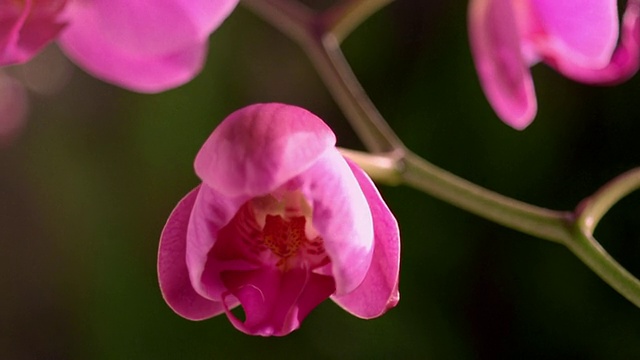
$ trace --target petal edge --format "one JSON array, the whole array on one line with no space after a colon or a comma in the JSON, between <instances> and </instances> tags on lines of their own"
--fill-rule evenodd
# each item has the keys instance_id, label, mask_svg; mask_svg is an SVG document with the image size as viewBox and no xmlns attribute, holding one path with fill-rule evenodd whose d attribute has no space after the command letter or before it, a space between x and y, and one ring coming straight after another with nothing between
<instances>
[{"instance_id":1,"label":"petal edge","mask_svg":"<svg viewBox=\"0 0 640 360\"><path fill-rule=\"evenodd\" d=\"M196 187L180 201L171 214L162 232L158 253L158 276L161 292L166 302L176 313L190 320L200 320L212 317L225 311L222 303L211 301L199 295L194 289L190 281L185 258L186 250L186 238L190 215L200 188Z\"/></svg>"},{"instance_id":2,"label":"petal edge","mask_svg":"<svg viewBox=\"0 0 640 360\"><path fill-rule=\"evenodd\" d=\"M333 295L331 299L348 312L360 318L369 319L377 317L383 314L398 303L400 296L398 292L400 260L400 238L398 225L395 218L380 195L374 184L364 171L352 162L348 160L349 165L360 185L371 209L373 218L375 242L372 263L364 280L353 292L341 296Z\"/></svg>"}]
</instances>

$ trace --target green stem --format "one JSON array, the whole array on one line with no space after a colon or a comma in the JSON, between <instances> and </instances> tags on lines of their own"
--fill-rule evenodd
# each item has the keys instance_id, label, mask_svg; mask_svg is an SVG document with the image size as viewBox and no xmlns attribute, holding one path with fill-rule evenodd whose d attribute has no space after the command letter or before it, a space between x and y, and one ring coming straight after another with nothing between
<instances>
[{"instance_id":1,"label":"green stem","mask_svg":"<svg viewBox=\"0 0 640 360\"><path fill-rule=\"evenodd\" d=\"M640 189L640 168L636 168L620 175L599 189L596 193L582 201L576 210L578 215L577 222L585 233L592 234L599 222L606 212L621 199L636 190Z\"/></svg>"},{"instance_id":2,"label":"green stem","mask_svg":"<svg viewBox=\"0 0 640 360\"><path fill-rule=\"evenodd\" d=\"M351 150L341 150L344 155L359 164L376 180L380 179L389 184L400 182L482 217L516 230L564 245L597 275L636 306L640 307L640 281L631 274L605 251L593 236L593 230L604 214L619 200L633 191L640 188L640 169L635 169L623 174L611 181L594 194L583 201L574 212L562 212L541 208L512 199L478 186L437 167L409 151L401 158L379 155L372 155Z\"/></svg>"},{"instance_id":3,"label":"green stem","mask_svg":"<svg viewBox=\"0 0 640 360\"><path fill-rule=\"evenodd\" d=\"M593 236L596 227L604 215L620 200L634 191L640 189L640 168L636 168L620 175L601 187L597 192L583 200L575 210L575 223L573 231L573 235L565 245L579 258L611 286L640 308L640 281L628 272L607 253Z\"/></svg>"},{"instance_id":4,"label":"green stem","mask_svg":"<svg viewBox=\"0 0 640 360\"><path fill-rule=\"evenodd\" d=\"M373 153L403 152L405 147L374 105L358 81L345 58L336 39L327 34L321 42L315 42L307 44L306 49L309 56L327 87L367 149Z\"/></svg>"},{"instance_id":5,"label":"green stem","mask_svg":"<svg viewBox=\"0 0 640 360\"><path fill-rule=\"evenodd\" d=\"M571 213L550 210L531 205L499 194L474 184L434 165L412 153L407 153L403 160L404 167L401 176L404 183L433 196L477 215L510 228L544 239L564 244L570 237L570 227Z\"/></svg>"},{"instance_id":6,"label":"green stem","mask_svg":"<svg viewBox=\"0 0 640 360\"><path fill-rule=\"evenodd\" d=\"M261 16L267 22L298 43L305 43L309 41L310 33L310 26L315 22L316 14L309 8L297 2L278 0L241 0L244 5L255 13Z\"/></svg>"},{"instance_id":7,"label":"green stem","mask_svg":"<svg viewBox=\"0 0 640 360\"><path fill-rule=\"evenodd\" d=\"M403 144L378 111L360 84L341 51L338 39L324 28L320 16L312 18L308 9L303 10L294 2L283 0L242 0L243 4L297 42L307 53L327 87L367 149L374 153L402 152L404 148Z\"/></svg>"},{"instance_id":8,"label":"green stem","mask_svg":"<svg viewBox=\"0 0 640 360\"><path fill-rule=\"evenodd\" d=\"M342 155L356 163L361 168L372 178L377 182L392 186L396 186L402 184L401 170L399 166L401 158L396 158L396 153L392 153L375 155L358 151L340 148Z\"/></svg>"},{"instance_id":9,"label":"green stem","mask_svg":"<svg viewBox=\"0 0 640 360\"><path fill-rule=\"evenodd\" d=\"M376 181L390 185L405 184L455 206L502 225L544 239L563 244L570 241L573 215L569 212L554 211L538 207L506 197L502 195L481 187L436 166L410 152L406 152L399 158L393 153L385 155L372 155L367 153L344 149L339 149L343 155L356 163Z\"/></svg>"},{"instance_id":10,"label":"green stem","mask_svg":"<svg viewBox=\"0 0 640 360\"><path fill-rule=\"evenodd\" d=\"M604 214L623 197L640 188L640 169L635 169L620 176L607 184L596 193L581 203L575 213L549 210L524 203L487 190L458 177L435 166L413 154L408 153L404 160L405 167L402 176L404 183L482 217L511 228L541 238L557 242L564 245L602 279L636 306L640 307L640 281L631 274L605 251L593 236L593 230Z\"/></svg>"},{"instance_id":11,"label":"green stem","mask_svg":"<svg viewBox=\"0 0 640 360\"><path fill-rule=\"evenodd\" d=\"M609 285L635 305L640 308L640 281L631 274L606 252L593 236L582 232L580 228L576 227L570 239L565 244L569 250Z\"/></svg>"},{"instance_id":12,"label":"green stem","mask_svg":"<svg viewBox=\"0 0 640 360\"><path fill-rule=\"evenodd\" d=\"M328 32L333 34L340 43L347 37L361 24L371 16L394 0L351 0L343 3L329 10L323 15L325 26Z\"/></svg>"}]
</instances>

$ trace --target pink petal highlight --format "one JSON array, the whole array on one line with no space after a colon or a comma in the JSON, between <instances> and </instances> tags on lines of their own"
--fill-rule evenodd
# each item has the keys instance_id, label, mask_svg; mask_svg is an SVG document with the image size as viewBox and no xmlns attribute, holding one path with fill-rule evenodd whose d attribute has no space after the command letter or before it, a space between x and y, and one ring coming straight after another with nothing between
<instances>
[{"instance_id":1,"label":"pink petal highlight","mask_svg":"<svg viewBox=\"0 0 640 360\"><path fill-rule=\"evenodd\" d=\"M522 54L520 37L511 0L471 0L469 7L469 35L471 48L481 85L489 101L501 119L514 128L521 130L527 127L532 121L535 115L537 107L532 78L525 60Z\"/></svg>"},{"instance_id":2,"label":"pink petal highlight","mask_svg":"<svg viewBox=\"0 0 640 360\"><path fill-rule=\"evenodd\" d=\"M206 3L202 1L189 2L174 0L137 1L117 0L94 0L71 2L66 15L72 20L60 39L60 44L67 55L79 65L95 76L124 87L141 92L158 92L181 85L194 77L202 68L206 53L209 34L229 13L238 1L218 1Z\"/></svg>"},{"instance_id":3,"label":"pink petal highlight","mask_svg":"<svg viewBox=\"0 0 640 360\"><path fill-rule=\"evenodd\" d=\"M531 78L527 66L542 60L569 78L589 84L612 85L626 80L635 74L640 66L640 0L629 0L624 15L620 43L616 46L619 33L617 2L613 0L569 0L565 1L543 0L471 0L469 10L469 25L471 48L484 92L499 117L516 129L523 129L532 121L536 111L536 101Z\"/></svg>"},{"instance_id":4,"label":"pink petal highlight","mask_svg":"<svg viewBox=\"0 0 640 360\"><path fill-rule=\"evenodd\" d=\"M202 320L219 314L225 310L222 303L209 300L199 295L191 285L185 259L187 238L187 229L190 216L199 192L199 187L193 190L180 201L170 216L162 232L158 255L158 276L162 293L166 302L175 312L188 319L195 320Z\"/></svg>"},{"instance_id":5,"label":"pink petal highlight","mask_svg":"<svg viewBox=\"0 0 640 360\"><path fill-rule=\"evenodd\" d=\"M51 0L45 4L35 0L25 0L23 4L11 1L0 3L0 66L23 63L29 60L39 52L42 48L53 40L66 25L60 16L65 0Z\"/></svg>"},{"instance_id":6,"label":"pink petal highlight","mask_svg":"<svg viewBox=\"0 0 640 360\"><path fill-rule=\"evenodd\" d=\"M223 279L231 294L238 298L245 312L246 320L243 322L227 310L228 318L237 329L250 335L273 336L281 336L286 335L299 327L301 322L311 309L327 298L335 290L331 277L311 273L306 269L302 268L294 269L284 272L274 268L262 268L257 270L244 272L223 272Z\"/></svg>"},{"instance_id":7,"label":"pink petal highlight","mask_svg":"<svg viewBox=\"0 0 640 360\"><path fill-rule=\"evenodd\" d=\"M381 197L370 178L354 163L347 161L361 188L367 200L373 217L375 244L371 266L363 282L352 292L341 296L333 295L331 299L347 311L356 316L367 319L378 317L397 304L399 300L398 281L399 283L400 239L397 221Z\"/></svg>"},{"instance_id":8,"label":"pink petal highlight","mask_svg":"<svg viewBox=\"0 0 640 360\"><path fill-rule=\"evenodd\" d=\"M290 179L306 170L325 152L335 145L335 136L322 120L305 110L297 107L280 104L256 104L241 109L228 116L215 130L203 146L195 159L195 170L198 175L207 185L228 196L243 194L255 196L269 193Z\"/></svg>"},{"instance_id":9,"label":"pink petal highlight","mask_svg":"<svg viewBox=\"0 0 640 360\"><path fill-rule=\"evenodd\" d=\"M609 63L605 66L597 69L575 66L571 61L567 61L563 58L553 59L548 60L549 64L555 68L564 75L577 81L593 84L606 85L614 85L627 80L637 73L640 63L640 2L636 0L630 0L623 16L621 39L619 44L612 56Z\"/></svg>"},{"instance_id":10,"label":"pink petal highlight","mask_svg":"<svg viewBox=\"0 0 640 360\"><path fill-rule=\"evenodd\" d=\"M225 269L234 268L234 265L215 262L208 264L210 252L219 239L221 230L228 225L241 207L250 197L246 196L240 197L230 197L218 192L203 184L195 201L187 230L186 259L190 280L197 293L204 297L218 301L222 301L222 294L226 289L219 278L219 272ZM246 270L246 265L239 268ZM204 272L207 265L209 270ZM238 237L234 241L241 241Z\"/></svg>"},{"instance_id":11,"label":"pink petal highlight","mask_svg":"<svg viewBox=\"0 0 640 360\"><path fill-rule=\"evenodd\" d=\"M303 193L313 209L313 225L323 239L325 248L332 262L332 271L336 284L336 294L341 295L349 293L359 286L365 277L370 266L373 253L374 239L372 217L367 201L357 181L345 160L336 149L327 152L310 168L295 179L291 185Z\"/></svg>"},{"instance_id":12,"label":"pink petal highlight","mask_svg":"<svg viewBox=\"0 0 640 360\"><path fill-rule=\"evenodd\" d=\"M203 38L207 38L210 34L218 28L221 24L231 13L235 8L239 1L240 0L218 0L214 1L208 0L172 0L176 3L185 11L196 25L196 28L200 30L200 34Z\"/></svg>"},{"instance_id":13,"label":"pink petal highlight","mask_svg":"<svg viewBox=\"0 0 640 360\"><path fill-rule=\"evenodd\" d=\"M531 4L539 25L543 32L536 41L539 51L546 57L569 60L579 67L596 69L607 66L617 42L619 25L616 0L530 0Z\"/></svg>"}]
</instances>

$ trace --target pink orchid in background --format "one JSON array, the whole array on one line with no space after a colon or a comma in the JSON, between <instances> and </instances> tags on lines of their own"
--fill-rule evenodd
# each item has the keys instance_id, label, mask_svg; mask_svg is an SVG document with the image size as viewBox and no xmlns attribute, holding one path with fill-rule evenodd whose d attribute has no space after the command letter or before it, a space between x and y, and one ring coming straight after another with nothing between
<instances>
[{"instance_id":1,"label":"pink orchid in background","mask_svg":"<svg viewBox=\"0 0 640 360\"><path fill-rule=\"evenodd\" d=\"M329 297L347 311L360 318L374 318L384 313L398 302L399 234L396 221L370 179L360 168L344 159L335 147L335 136L322 120L302 108L280 104L257 104L236 111L218 126L203 146L195 159L195 169L202 183L182 199L171 214L161 236L158 258L158 273L161 290L166 301L175 312L188 319L199 320L225 313L234 326L247 334L267 336L283 336L296 329L312 309ZM244 321L237 317L230 310L240 304L244 311Z\"/></svg>"},{"instance_id":2,"label":"pink orchid in background","mask_svg":"<svg viewBox=\"0 0 640 360\"><path fill-rule=\"evenodd\" d=\"M16 138L25 124L28 110L28 100L27 91L21 83L15 79L1 71L0 72L0 149L13 143Z\"/></svg>"},{"instance_id":3,"label":"pink orchid in background","mask_svg":"<svg viewBox=\"0 0 640 360\"><path fill-rule=\"evenodd\" d=\"M623 81L634 75L639 68L640 50L640 0L629 0L623 18L620 41L618 45L619 26L616 0L471 0L469 6L469 34L472 52L482 87L489 101L500 118L515 129L523 129L531 123L537 110L534 88L529 68L541 60L564 75L577 81L592 84L615 84Z\"/></svg>"},{"instance_id":4,"label":"pink orchid in background","mask_svg":"<svg viewBox=\"0 0 640 360\"><path fill-rule=\"evenodd\" d=\"M139 92L158 92L181 85L193 78L201 70L206 56L208 37L234 9L239 0L140 0L136 1L120 0L0 0L0 66L27 62L46 45L55 39L65 53L78 65L94 76L117 85Z\"/></svg>"}]
</instances>

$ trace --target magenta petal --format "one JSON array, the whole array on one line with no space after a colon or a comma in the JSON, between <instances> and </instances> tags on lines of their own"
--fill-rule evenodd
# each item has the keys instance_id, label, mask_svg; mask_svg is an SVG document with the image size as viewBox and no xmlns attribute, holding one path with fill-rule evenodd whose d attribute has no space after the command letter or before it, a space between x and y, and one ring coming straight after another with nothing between
<instances>
[{"instance_id":1,"label":"magenta petal","mask_svg":"<svg viewBox=\"0 0 640 360\"><path fill-rule=\"evenodd\" d=\"M214 190L203 184L194 203L187 232L186 251L186 262L192 284L197 293L204 297L215 300L222 300L221 294L227 290L219 278L219 272L226 269L238 267L232 264L208 263L210 252L219 239L221 230L228 225L243 204L247 201L250 197L229 197Z\"/></svg>"},{"instance_id":2,"label":"magenta petal","mask_svg":"<svg viewBox=\"0 0 640 360\"><path fill-rule=\"evenodd\" d=\"M67 16L71 19L69 26L61 35L60 45L70 58L95 76L133 90L144 92L157 92L181 85L195 76L200 70L203 64L207 48L209 31L232 9L229 1L212 2L201 8L204 4L201 0L191 3L175 0L134 1L122 0L95 0L74 2L70 4ZM205 16L212 16L212 21L203 21Z\"/></svg>"},{"instance_id":3,"label":"magenta petal","mask_svg":"<svg viewBox=\"0 0 640 360\"><path fill-rule=\"evenodd\" d=\"M63 1L53 1L47 4L34 4L30 1L26 1L22 6L19 2L0 3L0 66L20 63L28 61L39 51L56 37L65 25L59 16L63 5Z\"/></svg>"},{"instance_id":4,"label":"magenta petal","mask_svg":"<svg viewBox=\"0 0 640 360\"><path fill-rule=\"evenodd\" d=\"M471 49L482 87L489 101L499 117L509 125L517 129L523 129L529 125L534 118L537 108L533 84L528 66L522 54L520 37L511 0L471 0L469 8L469 33Z\"/></svg>"},{"instance_id":5,"label":"magenta petal","mask_svg":"<svg viewBox=\"0 0 640 360\"><path fill-rule=\"evenodd\" d=\"M623 17L621 39L620 43L613 54L609 63L604 67L596 69L577 66L571 62L564 59L552 59L548 62L560 72L564 75L578 81L586 83L606 85L613 85L624 81L630 78L637 72L640 65L640 2L634 0L630 0L628 4Z\"/></svg>"},{"instance_id":6,"label":"magenta petal","mask_svg":"<svg viewBox=\"0 0 640 360\"><path fill-rule=\"evenodd\" d=\"M196 188L181 200L171 214L162 232L158 255L158 275L161 291L166 302L175 312L188 319L199 320L217 315L224 311L222 303L209 300L199 295L191 285L185 259L187 230L190 215L200 188Z\"/></svg>"},{"instance_id":7,"label":"magenta petal","mask_svg":"<svg viewBox=\"0 0 640 360\"><path fill-rule=\"evenodd\" d=\"M348 161L351 169L359 183L371 209L373 218L375 242L372 264L364 280L360 286L350 293L342 296L335 295L331 298L343 308L355 316L367 319L378 317L397 304L399 300L398 282L399 278L400 244L399 231L397 221L383 200L370 178L356 165Z\"/></svg>"},{"instance_id":8,"label":"magenta petal","mask_svg":"<svg viewBox=\"0 0 640 360\"><path fill-rule=\"evenodd\" d=\"M372 217L367 201L357 181L345 160L336 149L332 148L321 157L313 166L291 182L292 187L302 192L313 209L313 225L323 239L326 251L331 261L332 267L331 271L336 283L336 294L341 295L349 293L359 286L365 277L370 265L373 254L373 243L374 239Z\"/></svg>"},{"instance_id":9,"label":"magenta petal","mask_svg":"<svg viewBox=\"0 0 640 360\"><path fill-rule=\"evenodd\" d=\"M537 15L538 25L542 28L543 34L537 46L544 56L573 62L576 66L595 69L603 67L608 63L618 38L618 23L617 0L531 0L532 10Z\"/></svg>"},{"instance_id":10,"label":"magenta petal","mask_svg":"<svg viewBox=\"0 0 640 360\"><path fill-rule=\"evenodd\" d=\"M174 3L180 4L181 8L188 12L191 19L197 24L197 28L201 30L201 34L203 37L207 37L220 26L223 21L229 16L240 0L218 0L214 1L208 0L173 0Z\"/></svg>"},{"instance_id":11,"label":"magenta petal","mask_svg":"<svg viewBox=\"0 0 640 360\"><path fill-rule=\"evenodd\" d=\"M226 271L246 271L258 269L264 265L250 244L247 243L248 236L255 236L255 231L260 231L256 228L248 227L247 222L254 218L253 210L249 207L243 206L229 223L215 233L213 246L206 255L206 262L201 274L199 288L202 294L207 297L212 299L222 301L227 289L222 280L221 274ZM225 302L229 305L231 301L227 299ZM192 224L199 224L195 220ZM245 232L241 232L241 227ZM196 265L195 261L192 264ZM193 266L194 270L197 268Z\"/></svg>"},{"instance_id":12,"label":"magenta petal","mask_svg":"<svg viewBox=\"0 0 640 360\"><path fill-rule=\"evenodd\" d=\"M144 93L154 93L177 87L189 81L201 70L206 53L206 44L198 44L180 49L173 53L160 56L154 56L146 57L120 52L116 49L109 50L94 43L88 38L81 36L74 37L71 33L61 39L60 45L67 56L91 75L102 80L133 91Z\"/></svg>"},{"instance_id":13,"label":"magenta petal","mask_svg":"<svg viewBox=\"0 0 640 360\"><path fill-rule=\"evenodd\" d=\"M230 271L222 274L223 279L231 294L238 298L244 310L246 318L244 322L227 311L228 318L238 330L251 335L274 336L282 336L288 334L299 327L301 322L311 309L327 298L334 290L334 285L331 277L312 273L303 268L290 269L284 272L276 268L265 267L257 270L244 272Z\"/></svg>"},{"instance_id":14,"label":"magenta petal","mask_svg":"<svg viewBox=\"0 0 640 360\"><path fill-rule=\"evenodd\" d=\"M222 193L232 196L241 194L257 196L270 193L287 181L306 170L326 151L333 148L336 137L323 121L311 113L299 107L281 104L272 103L251 105L229 115L215 130L202 147L195 160L195 171L205 184Z\"/></svg>"}]
</instances>

